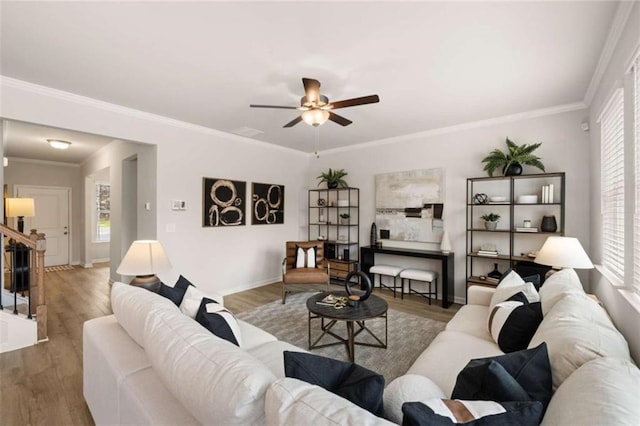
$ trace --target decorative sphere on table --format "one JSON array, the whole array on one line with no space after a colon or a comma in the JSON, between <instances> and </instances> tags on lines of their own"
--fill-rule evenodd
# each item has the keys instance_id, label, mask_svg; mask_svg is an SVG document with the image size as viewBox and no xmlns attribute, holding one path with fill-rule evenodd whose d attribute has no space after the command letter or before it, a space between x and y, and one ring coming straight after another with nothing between
<instances>
[{"instance_id":1,"label":"decorative sphere on table","mask_svg":"<svg viewBox=\"0 0 640 426\"><path fill-rule=\"evenodd\" d=\"M473 196L473 202L476 204L487 204L489 200L489 198L487 194L483 193L478 193Z\"/></svg>"}]
</instances>

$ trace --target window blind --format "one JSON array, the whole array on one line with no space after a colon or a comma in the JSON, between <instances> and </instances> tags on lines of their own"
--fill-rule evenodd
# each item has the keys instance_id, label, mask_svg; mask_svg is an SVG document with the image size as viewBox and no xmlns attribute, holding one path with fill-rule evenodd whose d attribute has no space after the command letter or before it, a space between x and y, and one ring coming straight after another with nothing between
<instances>
[{"instance_id":1,"label":"window blind","mask_svg":"<svg viewBox=\"0 0 640 426\"><path fill-rule=\"evenodd\" d=\"M601 191L602 225L602 266L623 282L624 279L624 160L624 104L623 89L618 89L612 96L602 113L600 118L601 128Z\"/></svg>"},{"instance_id":2,"label":"window blind","mask_svg":"<svg viewBox=\"0 0 640 426\"><path fill-rule=\"evenodd\" d=\"M633 71L634 121L634 137L635 159L634 171L635 177L635 203L634 226L634 253L633 257L634 261L633 287L636 293L640 294L640 54L634 60Z\"/></svg>"}]
</instances>

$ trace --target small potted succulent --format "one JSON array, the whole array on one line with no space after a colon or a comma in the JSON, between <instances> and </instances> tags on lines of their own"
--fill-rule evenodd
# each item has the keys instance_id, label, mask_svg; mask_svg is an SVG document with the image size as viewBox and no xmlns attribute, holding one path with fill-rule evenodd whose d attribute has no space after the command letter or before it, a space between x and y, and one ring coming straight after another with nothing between
<instances>
[{"instance_id":1,"label":"small potted succulent","mask_svg":"<svg viewBox=\"0 0 640 426\"><path fill-rule=\"evenodd\" d=\"M339 215L341 219L341 224L345 225L349 224L349 220L350 216L348 213L342 213Z\"/></svg>"},{"instance_id":2,"label":"small potted succulent","mask_svg":"<svg viewBox=\"0 0 640 426\"><path fill-rule=\"evenodd\" d=\"M481 219L485 221L485 229L490 230L495 230L497 226L497 224L500 218L500 215L495 213L489 213L481 216Z\"/></svg>"},{"instance_id":3,"label":"small potted succulent","mask_svg":"<svg viewBox=\"0 0 640 426\"><path fill-rule=\"evenodd\" d=\"M345 188L349 186L343 178L348 174L348 173L343 170L345 169L333 170L330 168L328 172L324 172L316 178L320 179L319 180L318 186L324 182L326 182L328 188L333 189L339 186Z\"/></svg>"}]
</instances>

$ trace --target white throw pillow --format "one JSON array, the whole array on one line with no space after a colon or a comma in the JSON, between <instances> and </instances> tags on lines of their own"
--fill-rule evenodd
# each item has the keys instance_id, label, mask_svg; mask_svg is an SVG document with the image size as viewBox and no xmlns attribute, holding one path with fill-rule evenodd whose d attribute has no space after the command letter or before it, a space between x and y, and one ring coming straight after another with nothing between
<instances>
[{"instance_id":1,"label":"white throw pillow","mask_svg":"<svg viewBox=\"0 0 640 426\"><path fill-rule=\"evenodd\" d=\"M180 309L183 314L190 317L190 318L194 319L199 309L202 298L206 297L220 303L221 307L222 305L221 300L217 297L209 295L195 287L191 285L188 287L181 304Z\"/></svg>"},{"instance_id":2,"label":"white throw pillow","mask_svg":"<svg viewBox=\"0 0 640 426\"><path fill-rule=\"evenodd\" d=\"M447 397L443 391L432 381L428 378L424 376L413 374L406 374L395 379L385 388L383 398L385 418L397 424L402 424L403 415L402 410L402 404L406 402L423 402L435 398L442 399Z\"/></svg>"},{"instance_id":3,"label":"white throw pillow","mask_svg":"<svg viewBox=\"0 0 640 426\"><path fill-rule=\"evenodd\" d=\"M317 254L315 246L305 249L297 246L295 262L294 266L296 269L307 268L317 268L316 259Z\"/></svg>"},{"instance_id":4,"label":"white throw pillow","mask_svg":"<svg viewBox=\"0 0 640 426\"><path fill-rule=\"evenodd\" d=\"M566 268L552 274L544 283L540 288L539 293L543 315L546 315L553 307L556 303L566 296L572 294L585 294L583 287L575 270L568 268Z\"/></svg>"},{"instance_id":5,"label":"white throw pillow","mask_svg":"<svg viewBox=\"0 0 640 426\"><path fill-rule=\"evenodd\" d=\"M612 357L606 357L593 360L583 365L567 378L553 395L543 419L542 426L587 425L637 425L640 418L640 405L638 401L640 393L640 370L629 361Z\"/></svg>"},{"instance_id":6,"label":"white throw pillow","mask_svg":"<svg viewBox=\"0 0 640 426\"><path fill-rule=\"evenodd\" d=\"M496 288L494 294L492 295L489 307L489 312L492 312L495 306L499 303L506 301L516 294L522 292L530 303L532 303L540 301L540 297L533 284L529 282L525 282L515 271L511 271L507 276L503 278Z\"/></svg>"},{"instance_id":7,"label":"white throw pillow","mask_svg":"<svg viewBox=\"0 0 640 426\"><path fill-rule=\"evenodd\" d=\"M611 322L603 308L585 295L574 294L563 297L544 318L529 344L529 348L535 347L546 341L552 370L553 388L556 389L580 366L594 359L602 357L615 357L630 360L628 344L624 338Z\"/></svg>"}]
</instances>

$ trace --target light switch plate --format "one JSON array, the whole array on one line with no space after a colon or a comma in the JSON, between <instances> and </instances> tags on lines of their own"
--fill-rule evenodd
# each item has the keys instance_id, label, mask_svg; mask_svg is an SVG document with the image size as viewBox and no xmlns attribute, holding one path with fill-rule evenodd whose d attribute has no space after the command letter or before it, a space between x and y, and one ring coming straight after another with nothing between
<instances>
[{"instance_id":1,"label":"light switch plate","mask_svg":"<svg viewBox=\"0 0 640 426\"><path fill-rule=\"evenodd\" d=\"M186 201L182 200L172 200L171 207L172 205L172 210L186 210Z\"/></svg>"}]
</instances>

